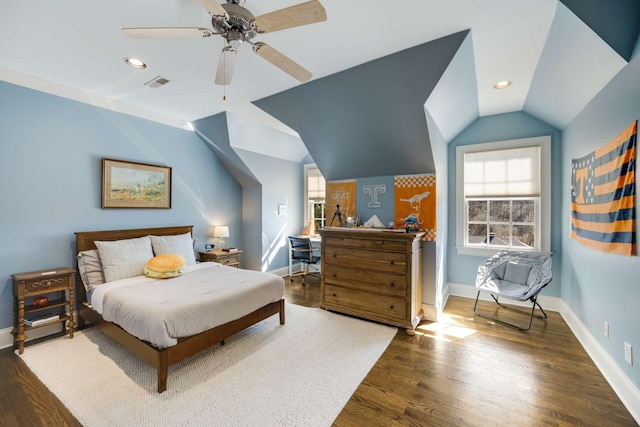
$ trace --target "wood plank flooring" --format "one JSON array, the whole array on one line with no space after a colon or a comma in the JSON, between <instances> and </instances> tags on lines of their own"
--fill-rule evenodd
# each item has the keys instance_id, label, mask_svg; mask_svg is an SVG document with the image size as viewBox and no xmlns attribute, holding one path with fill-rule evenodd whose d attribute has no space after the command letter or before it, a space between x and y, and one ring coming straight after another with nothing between
<instances>
[{"instance_id":1,"label":"wood plank flooring","mask_svg":"<svg viewBox=\"0 0 640 427\"><path fill-rule=\"evenodd\" d=\"M550 311L546 322L535 318L531 331L526 334L473 315L473 300L451 296L444 311L448 321L435 324L424 321L415 336L408 336L401 330L358 388L335 421L336 426L517 426L638 426L573 335L559 314ZM78 422L53 394L49 392L9 348L0 351L0 426L79 426ZM287 302L312 307L320 303L319 279L309 278L306 286L302 286L298 277L292 283L286 278L286 292ZM481 301L480 310L492 314L496 311L495 304ZM502 309L498 312L508 320L514 319L516 315ZM71 377L68 381L82 381Z\"/></svg>"}]
</instances>

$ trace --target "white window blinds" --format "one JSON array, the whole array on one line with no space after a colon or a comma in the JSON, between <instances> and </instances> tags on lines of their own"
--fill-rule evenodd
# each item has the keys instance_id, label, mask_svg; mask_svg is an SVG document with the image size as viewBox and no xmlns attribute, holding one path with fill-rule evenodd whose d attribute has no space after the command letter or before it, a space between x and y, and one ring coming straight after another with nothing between
<instances>
[{"instance_id":1,"label":"white window blinds","mask_svg":"<svg viewBox=\"0 0 640 427\"><path fill-rule=\"evenodd\" d=\"M477 152L468 152L464 154L464 197L540 197L540 146L535 146L527 147Z\"/></svg>"},{"instance_id":2,"label":"white window blinds","mask_svg":"<svg viewBox=\"0 0 640 427\"><path fill-rule=\"evenodd\" d=\"M323 199L325 198L325 189L326 185L325 180L318 168L310 167L308 170L307 182L308 188L308 199L312 200Z\"/></svg>"}]
</instances>

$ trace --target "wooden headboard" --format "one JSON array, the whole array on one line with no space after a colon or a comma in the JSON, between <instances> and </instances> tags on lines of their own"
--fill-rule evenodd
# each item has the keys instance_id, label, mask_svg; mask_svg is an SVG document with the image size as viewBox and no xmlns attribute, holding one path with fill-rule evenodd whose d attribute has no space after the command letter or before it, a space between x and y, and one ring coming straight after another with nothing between
<instances>
[{"instance_id":1,"label":"wooden headboard","mask_svg":"<svg viewBox=\"0 0 640 427\"><path fill-rule=\"evenodd\" d=\"M192 230L193 226L175 226L173 227L147 228L143 229L112 230L81 232L76 232L76 253L87 250L96 249L95 241L111 241L143 237L149 235L173 235L184 234L188 232L192 234Z\"/></svg>"}]
</instances>

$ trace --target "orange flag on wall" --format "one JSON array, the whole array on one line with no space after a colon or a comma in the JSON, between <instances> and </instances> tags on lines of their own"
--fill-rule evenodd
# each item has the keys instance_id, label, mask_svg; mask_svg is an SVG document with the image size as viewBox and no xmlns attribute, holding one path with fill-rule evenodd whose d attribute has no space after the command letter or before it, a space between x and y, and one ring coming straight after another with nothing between
<instances>
[{"instance_id":1,"label":"orange flag on wall","mask_svg":"<svg viewBox=\"0 0 640 427\"><path fill-rule=\"evenodd\" d=\"M426 233L422 240L435 241L436 235L436 178L435 174L420 174L418 175L403 175L394 177L395 207L395 227L400 229L412 224L420 231L425 231Z\"/></svg>"}]
</instances>

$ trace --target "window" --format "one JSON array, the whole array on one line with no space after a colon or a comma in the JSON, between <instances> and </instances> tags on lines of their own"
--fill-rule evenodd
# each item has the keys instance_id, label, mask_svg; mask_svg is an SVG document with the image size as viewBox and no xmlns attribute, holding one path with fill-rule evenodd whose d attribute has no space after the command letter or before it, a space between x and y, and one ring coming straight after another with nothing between
<instances>
[{"instance_id":1,"label":"window","mask_svg":"<svg viewBox=\"0 0 640 427\"><path fill-rule=\"evenodd\" d=\"M326 185L325 180L318 168L314 165L305 165L305 223L309 224L313 223L314 231L324 227L326 222L326 217L325 210L326 204L325 197Z\"/></svg>"},{"instance_id":2,"label":"window","mask_svg":"<svg viewBox=\"0 0 640 427\"><path fill-rule=\"evenodd\" d=\"M456 147L457 203L456 245L458 253L468 255L491 255L502 249L550 251L550 136Z\"/></svg>"}]
</instances>

